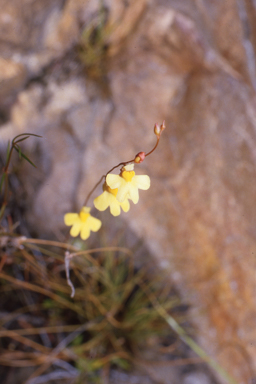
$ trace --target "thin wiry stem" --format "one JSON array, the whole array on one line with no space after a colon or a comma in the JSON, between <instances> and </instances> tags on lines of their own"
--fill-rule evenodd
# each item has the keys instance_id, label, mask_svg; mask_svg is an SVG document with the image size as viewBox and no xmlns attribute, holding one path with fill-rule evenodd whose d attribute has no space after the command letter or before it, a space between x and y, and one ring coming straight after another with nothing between
<instances>
[{"instance_id":1,"label":"thin wiry stem","mask_svg":"<svg viewBox=\"0 0 256 384\"><path fill-rule=\"evenodd\" d=\"M110 169L105 175L101 176L100 180L98 181L89 193L86 198L84 204L84 206L86 206L91 196L100 183L105 179L106 179L107 175L113 171L113 170L122 166L123 167L128 164L131 163L139 163L135 161L135 160L138 155L136 155L133 159L128 161L122 162L115 166ZM146 157L153 153L157 147L159 143L160 137L162 132L165 128L165 122L164 120L160 128L158 125L159 131L159 132L157 135L157 140L155 145L152 150L148 152L145 156Z\"/></svg>"},{"instance_id":2,"label":"thin wiry stem","mask_svg":"<svg viewBox=\"0 0 256 384\"><path fill-rule=\"evenodd\" d=\"M70 286L71 290L71 298L73 298L75 294L75 289L73 283L71 282L70 275L70 270L69 266L70 262L69 253L67 250L65 253L65 267L67 283Z\"/></svg>"},{"instance_id":3,"label":"thin wiry stem","mask_svg":"<svg viewBox=\"0 0 256 384\"><path fill-rule=\"evenodd\" d=\"M149 156L150 154L154 152L158 145L160 138L160 136L158 136L157 139L157 141L154 147L151 151L146 154L145 153L145 157Z\"/></svg>"}]
</instances>

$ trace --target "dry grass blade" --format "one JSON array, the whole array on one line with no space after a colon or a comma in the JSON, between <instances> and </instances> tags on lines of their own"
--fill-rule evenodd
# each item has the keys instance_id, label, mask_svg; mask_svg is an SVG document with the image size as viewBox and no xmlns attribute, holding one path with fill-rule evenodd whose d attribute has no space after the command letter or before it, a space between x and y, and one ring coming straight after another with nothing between
<instances>
[{"instance_id":1,"label":"dry grass blade","mask_svg":"<svg viewBox=\"0 0 256 384\"><path fill-rule=\"evenodd\" d=\"M13 331L7 330L6 332L2 331L2 337L9 337L23 344L43 353L47 355L50 351L50 349L29 339L22 336Z\"/></svg>"},{"instance_id":2,"label":"dry grass blade","mask_svg":"<svg viewBox=\"0 0 256 384\"><path fill-rule=\"evenodd\" d=\"M0 339L5 341L9 338L16 343L17 352L24 347L34 349L34 358L30 354L31 350L23 350L24 354L13 355L12 366L38 366L27 382L33 383L40 381L41 375L48 376L44 373L52 364L58 360L74 363L82 370L95 373L98 369L108 369L114 364L127 369L132 361L132 350L139 350L139 346L148 337L163 334L170 331L153 306L147 296L140 287L142 283L154 290L166 309L172 311L178 303L170 294L169 288L163 287L157 279L148 280L146 269L137 271L133 264L132 252L126 248L116 246L82 250L68 244L37 239L23 239L21 244L26 248L17 250L15 256L20 267L18 272L10 267L6 268L4 272L0 272L0 278L5 294L12 295L17 292L18 296L25 297L25 302L33 300L31 306L25 305L15 312L7 315L1 320L7 329L10 324L15 324L15 330L5 329L0 330ZM76 288L76 293L72 301L69 296L70 290L67 284L63 260L63 250L67 252L68 270ZM7 364L7 350L0 363ZM43 322L42 326L32 324L37 319ZM49 345L42 344L49 336L51 341Z\"/></svg>"},{"instance_id":3,"label":"dry grass blade","mask_svg":"<svg viewBox=\"0 0 256 384\"><path fill-rule=\"evenodd\" d=\"M88 324L84 324L76 329L75 331L70 334L58 344L58 346L52 350L50 354L46 357L44 364L43 364L32 374L28 380L28 381L33 378L40 375L47 369L51 366L52 360L52 359L56 358L61 351L66 348L66 346L70 343L80 334L90 327L93 323L90 324L86 323Z\"/></svg>"},{"instance_id":4,"label":"dry grass blade","mask_svg":"<svg viewBox=\"0 0 256 384\"><path fill-rule=\"evenodd\" d=\"M78 312L78 313L81 312L80 308L67 300L56 294L55 294L48 290L39 286L23 281L17 279L7 275L3 273L0 273L0 279L3 279L8 281L12 283L17 286L21 287L25 289L40 293L51 298L56 301L63 306L74 310Z\"/></svg>"}]
</instances>

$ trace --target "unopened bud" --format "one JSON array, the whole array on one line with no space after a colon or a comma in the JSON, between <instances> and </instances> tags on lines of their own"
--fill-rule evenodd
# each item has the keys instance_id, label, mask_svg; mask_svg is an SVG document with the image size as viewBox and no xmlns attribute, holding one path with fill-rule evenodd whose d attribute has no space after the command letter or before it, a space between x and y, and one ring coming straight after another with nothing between
<instances>
[{"instance_id":1,"label":"unopened bud","mask_svg":"<svg viewBox=\"0 0 256 384\"><path fill-rule=\"evenodd\" d=\"M160 135L161 131L161 130L160 126L156 123L154 127L154 132L158 137Z\"/></svg>"},{"instance_id":2,"label":"unopened bud","mask_svg":"<svg viewBox=\"0 0 256 384\"><path fill-rule=\"evenodd\" d=\"M135 157L135 158L134 162L137 163L141 163L145 158L145 152L139 152Z\"/></svg>"},{"instance_id":3,"label":"unopened bud","mask_svg":"<svg viewBox=\"0 0 256 384\"><path fill-rule=\"evenodd\" d=\"M164 120L160 127L161 132L166 128L165 121L166 120Z\"/></svg>"}]
</instances>

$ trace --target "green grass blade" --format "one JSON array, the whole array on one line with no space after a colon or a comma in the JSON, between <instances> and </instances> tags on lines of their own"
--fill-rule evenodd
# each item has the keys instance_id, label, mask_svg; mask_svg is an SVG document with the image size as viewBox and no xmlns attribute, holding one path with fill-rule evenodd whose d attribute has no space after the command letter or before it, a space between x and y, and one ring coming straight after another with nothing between
<instances>
[{"instance_id":1,"label":"green grass blade","mask_svg":"<svg viewBox=\"0 0 256 384\"><path fill-rule=\"evenodd\" d=\"M22 157L27 161L34 167L37 168L35 164L22 152L21 151L20 147L18 146L16 147L15 145L14 148L19 154L20 159Z\"/></svg>"},{"instance_id":2,"label":"green grass blade","mask_svg":"<svg viewBox=\"0 0 256 384\"><path fill-rule=\"evenodd\" d=\"M23 138L18 140L19 141L15 141L15 145L18 143L23 141L27 139L28 138L30 137L28 136L27 136Z\"/></svg>"},{"instance_id":3,"label":"green grass blade","mask_svg":"<svg viewBox=\"0 0 256 384\"><path fill-rule=\"evenodd\" d=\"M22 133L24 134L20 134L14 137L12 141L12 145L13 144L17 143L15 142L18 137L25 136L29 136L27 137L32 136L42 138L42 136L30 133Z\"/></svg>"},{"instance_id":4,"label":"green grass blade","mask_svg":"<svg viewBox=\"0 0 256 384\"><path fill-rule=\"evenodd\" d=\"M7 173L4 173L1 178L0 183L0 194L2 192L2 188L5 180L6 174Z\"/></svg>"},{"instance_id":5,"label":"green grass blade","mask_svg":"<svg viewBox=\"0 0 256 384\"><path fill-rule=\"evenodd\" d=\"M161 306L154 300L153 304L159 313L165 320L169 325L179 336L193 351L207 363L217 372L230 384L239 384L233 377L212 358L194 341L191 337L187 335L184 329L177 323L175 319L166 312L162 306Z\"/></svg>"},{"instance_id":6,"label":"green grass blade","mask_svg":"<svg viewBox=\"0 0 256 384\"><path fill-rule=\"evenodd\" d=\"M7 164L9 159L10 153L10 140L8 140L8 143L6 155L6 164Z\"/></svg>"}]
</instances>

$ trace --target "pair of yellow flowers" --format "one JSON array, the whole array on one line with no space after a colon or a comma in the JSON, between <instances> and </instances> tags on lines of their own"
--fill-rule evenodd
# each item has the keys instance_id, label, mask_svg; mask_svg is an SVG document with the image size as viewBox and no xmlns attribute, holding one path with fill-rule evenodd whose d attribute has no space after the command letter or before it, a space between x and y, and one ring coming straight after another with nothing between
<instances>
[{"instance_id":1,"label":"pair of yellow flowers","mask_svg":"<svg viewBox=\"0 0 256 384\"><path fill-rule=\"evenodd\" d=\"M106 180L103 186L103 192L101 195L94 199L94 207L100 211L103 211L110 207L110 211L113 216L119 216L122 208L124 212L128 212L130 208L129 199L135 204L137 204L139 199L139 189L146 190L150 188L150 178L146 175L135 175L134 168L134 163L122 167L120 175L110 174L107 175ZM86 240L90 235L90 231L97 232L103 223L98 219L90 215L90 207L83 207L79 213L67 213L64 217L64 221L67 226L72 226L70 233L73 237L80 235L83 240Z\"/></svg>"}]
</instances>

